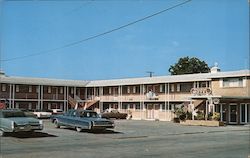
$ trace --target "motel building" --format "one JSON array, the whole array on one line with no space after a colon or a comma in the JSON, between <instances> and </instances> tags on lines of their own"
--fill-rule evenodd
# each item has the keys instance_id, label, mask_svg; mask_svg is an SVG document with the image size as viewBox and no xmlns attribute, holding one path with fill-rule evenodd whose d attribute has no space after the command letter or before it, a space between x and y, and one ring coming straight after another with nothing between
<instances>
[{"instance_id":1,"label":"motel building","mask_svg":"<svg viewBox=\"0 0 250 158\"><path fill-rule=\"evenodd\" d=\"M102 112L107 109L116 109L121 112L125 112L132 115L132 119L141 120L152 120L171 121L175 116L174 110L178 107L185 107L194 112L198 110L203 111L205 116L211 113L216 112L220 113L220 120L228 124L246 124L250 122L250 70L245 70L221 72L217 66L213 66L210 73L191 74L181 75L132 78L105 80L83 81L85 80L68 80L24 77L16 77L8 76L2 72L0 75L0 100L6 103L7 108L18 108L34 110L43 110L59 108L65 111L76 106L87 109L92 109L98 112Z\"/></svg>"}]
</instances>

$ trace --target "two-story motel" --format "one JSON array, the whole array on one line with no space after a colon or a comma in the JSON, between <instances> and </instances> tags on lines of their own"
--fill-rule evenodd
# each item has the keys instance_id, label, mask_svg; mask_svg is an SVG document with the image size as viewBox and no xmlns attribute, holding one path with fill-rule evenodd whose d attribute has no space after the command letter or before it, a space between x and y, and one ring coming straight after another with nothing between
<instances>
[{"instance_id":1,"label":"two-story motel","mask_svg":"<svg viewBox=\"0 0 250 158\"><path fill-rule=\"evenodd\" d=\"M190 74L184 75L164 76L120 79L87 81L71 80L48 79L44 78L16 77L12 77L8 76L3 73L0 74L0 99L8 102L8 108L42 109L43 110L55 108L59 108L65 111L76 106L88 109L93 109L99 112L111 108L117 109L122 112L127 112L132 114L132 119L153 120L160 120L171 121L174 116L173 112L176 107L183 105L194 110L198 108L203 110L207 114L210 112L219 112L221 115L221 120L228 124L245 124L250 122L250 70L245 70L222 72L219 71L218 67L213 67L210 73Z\"/></svg>"}]
</instances>

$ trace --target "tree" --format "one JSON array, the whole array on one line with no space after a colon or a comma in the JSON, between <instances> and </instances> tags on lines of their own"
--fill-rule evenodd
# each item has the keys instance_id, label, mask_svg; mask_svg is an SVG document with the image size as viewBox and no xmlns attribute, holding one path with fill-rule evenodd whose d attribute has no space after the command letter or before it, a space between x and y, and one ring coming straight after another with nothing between
<instances>
[{"instance_id":1,"label":"tree","mask_svg":"<svg viewBox=\"0 0 250 158\"><path fill-rule=\"evenodd\" d=\"M172 75L190 74L199 73L206 73L210 71L210 70L206 62L199 59L195 57L189 58L188 56L186 57L180 58L178 62L173 65L170 66L169 71L171 74Z\"/></svg>"}]
</instances>

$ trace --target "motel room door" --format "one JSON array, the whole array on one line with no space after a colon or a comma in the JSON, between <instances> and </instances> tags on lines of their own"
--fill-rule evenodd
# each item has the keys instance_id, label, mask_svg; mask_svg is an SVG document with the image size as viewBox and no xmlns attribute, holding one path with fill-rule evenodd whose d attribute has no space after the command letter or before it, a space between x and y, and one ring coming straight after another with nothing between
<instances>
[{"instance_id":1,"label":"motel room door","mask_svg":"<svg viewBox=\"0 0 250 158\"><path fill-rule=\"evenodd\" d=\"M147 119L159 119L159 113L160 105L158 104L147 104Z\"/></svg>"},{"instance_id":2,"label":"motel room door","mask_svg":"<svg viewBox=\"0 0 250 158\"><path fill-rule=\"evenodd\" d=\"M250 104L244 104L244 103L240 105L240 124L248 124L246 123L250 122Z\"/></svg>"},{"instance_id":3,"label":"motel room door","mask_svg":"<svg viewBox=\"0 0 250 158\"><path fill-rule=\"evenodd\" d=\"M146 112L147 110L146 115L147 119L154 119L154 109L153 104L147 104L147 108Z\"/></svg>"},{"instance_id":4,"label":"motel room door","mask_svg":"<svg viewBox=\"0 0 250 158\"><path fill-rule=\"evenodd\" d=\"M229 107L229 123L232 124L237 124L237 104L230 104Z\"/></svg>"}]
</instances>

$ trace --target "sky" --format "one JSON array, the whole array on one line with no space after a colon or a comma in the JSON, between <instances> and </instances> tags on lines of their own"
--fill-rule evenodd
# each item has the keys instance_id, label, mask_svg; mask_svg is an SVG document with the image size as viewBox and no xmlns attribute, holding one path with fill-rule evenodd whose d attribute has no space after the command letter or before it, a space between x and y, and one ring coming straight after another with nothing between
<instances>
[{"instance_id":1,"label":"sky","mask_svg":"<svg viewBox=\"0 0 250 158\"><path fill-rule=\"evenodd\" d=\"M192 57L196 57L204 61L211 67L216 61L222 71L231 71L245 69L249 69L249 5L248 0L194 0L150 18L113 32L69 47L62 48L68 44L82 40L116 28L181 3L186 0L80 0L71 1L49 0L44 1L0 0L0 49L1 69L9 76L40 77L49 78L83 80L93 80L123 78L141 77L148 76L147 71L153 71L155 76L169 75L168 68L177 62L179 58L187 56ZM48 51L56 48L61 48L55 51ZM28 55L40 53L39 55L31 56Z\"/></svg>"}]
</instances>

